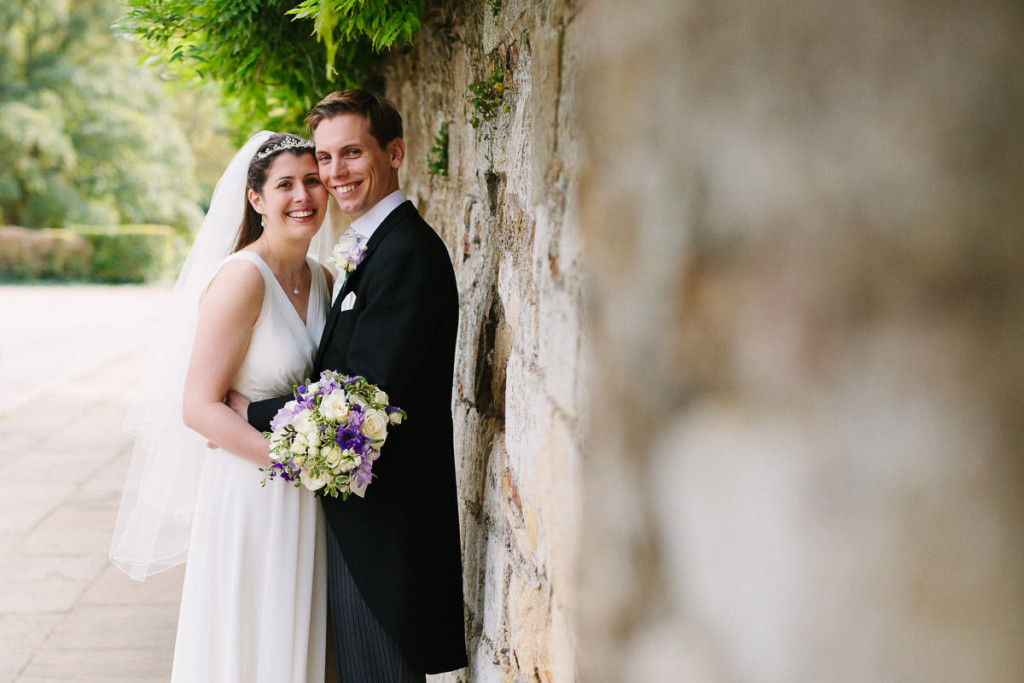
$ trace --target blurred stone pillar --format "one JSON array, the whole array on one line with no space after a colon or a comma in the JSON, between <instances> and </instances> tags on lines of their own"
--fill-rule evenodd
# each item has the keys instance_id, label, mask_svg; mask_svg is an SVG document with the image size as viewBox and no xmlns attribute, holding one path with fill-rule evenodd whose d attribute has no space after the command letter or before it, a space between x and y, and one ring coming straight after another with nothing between
<instances>
[{"instance_id":1,"label":"blurred stone pillar","mask_svg":"<svg viewBox=\"0 0 1024 683\"><path fill-rule=\"evenodd\" d=\"M589 254L593 355L590 443L586 446L578 627L580 676L583 681L1019 681L1024 671L1024 73L1024 6L1018 1L936 1L590 0L581 5L580 127L583 150L580 215Z\"/></svg>"}]
</instances>

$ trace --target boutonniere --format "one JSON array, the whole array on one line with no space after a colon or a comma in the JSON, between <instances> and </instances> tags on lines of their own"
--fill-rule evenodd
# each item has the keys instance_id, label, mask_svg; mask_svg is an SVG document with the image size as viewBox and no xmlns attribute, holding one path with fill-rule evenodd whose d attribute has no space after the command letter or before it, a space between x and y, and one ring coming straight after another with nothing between
<instances>
[{"instance_id":1,"label":"boutonniere","mask_svg":"<svg viewBox=\"0 0 1024 683\"><path fill-rule=\"evenodd\" d=\"M350 230L341 236L333 249L331 261L336 267L339 274L344 272L346 277L358 267L365 255L366 247L359 244L358 237L354 231Z\"/></svg>"}]
</instances>

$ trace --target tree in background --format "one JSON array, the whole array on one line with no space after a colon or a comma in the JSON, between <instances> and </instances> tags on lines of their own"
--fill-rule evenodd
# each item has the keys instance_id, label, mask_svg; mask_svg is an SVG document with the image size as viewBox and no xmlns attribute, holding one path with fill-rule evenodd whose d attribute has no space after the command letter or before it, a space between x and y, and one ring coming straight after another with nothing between
<instances>
[{"instance_id":1,"label":"tree in background","mask_svg":"<svg viewBox=\"0 0 1024 683\"><path fill-rule=\"evenodd\" d=\"M199 201L204 212L208 209L214 188L230 159L237 150L237 134L231 122L231 111L226 105L222 89L218 84L211 82L182 81L166 74L161 66L158 70L165 89L171 96L164 101L188 143L195 163L194 178L199 187Z\"/></svg>"},{"instance_id":2,"label":"tree in background","mask_svg":"<svg viewBox=\"0 0 1024 683\"><path fill-rule=\"evenodd\" d=\"M164 100L164 88L151 70L139 68L137 49L123 37L116 36L109 27L123 9L109 0L6 0L0 7L0 20L7 34L0 44L0 215L5 223L33 227L57 227L72 223L105 224L152 222L167 223L181 228L198 223L200 215L192 154Z\"/></svg>"},{"instance_id":3,"label":"tree in background","mask_svg":"<svg viewBox=\"0 0 1024 683\"><path fill-rule=\"evenodd\" d=\"M0 20L7 33L0 47L0 218L4 223L35 227L56 227L74 223L99 224L157 222L184 228L199 223L200 203L208 200L216 176L228 156L225 132L237 141L262 128L301 133L304 114L323 94L341 87L374 85L374 69L383 50L408 43L419 28L425 0L125 0L6 0L0 7ZM138 50L128 37L135 36L150 50L145 68L140 68ZM231 103L226 116L220 107L225 98ZM202 163L197 184L195 158Z\"/></svg>"}]
</instances>

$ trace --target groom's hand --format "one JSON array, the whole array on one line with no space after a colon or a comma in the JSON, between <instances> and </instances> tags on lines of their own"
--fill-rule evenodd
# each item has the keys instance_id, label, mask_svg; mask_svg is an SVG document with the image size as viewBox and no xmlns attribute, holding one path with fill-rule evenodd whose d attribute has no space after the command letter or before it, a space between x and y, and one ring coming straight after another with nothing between
<instances>
[{"instance_id":1,"label":"groom's hand","mask_svg":"<svg viewBox=\"0 0 1024 683\"><path fill-rule=\"evenodd\" d=\"M250 401L243 395L233 390L229 390L224 402L237 414L244 420L248 422L247 412Z\"/></svg>"},{"instance_id":2,"label":"groom's hand","mask_svg":"<svg viewBox=\"0 0 1024 683\"><path fill-rule=\"evenodd\" d=\"M247 410L250 402L245 396L233 390L230 390L225 398L224 403L244 420L247 421ZM207 447L211 449L218 448L217 444L207 441Z\"/></svg>"}]
</instances>

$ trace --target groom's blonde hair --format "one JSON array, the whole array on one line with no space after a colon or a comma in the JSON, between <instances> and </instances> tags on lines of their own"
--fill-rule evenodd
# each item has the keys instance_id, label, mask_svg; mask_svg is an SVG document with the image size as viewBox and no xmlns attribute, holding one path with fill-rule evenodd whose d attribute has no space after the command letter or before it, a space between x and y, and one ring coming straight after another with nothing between
<instances>
[{"instance_id":1,"label":"groom's blonde hair","mask_svg":"<svg viewBox=\"0 0 1024 683\"><path fill-rule=\"evenodd\" d=\"M321 122L342 114L357 114L367 118L370 134L375 138L382 149L394 139L403 137L402 118L394 104L389 100L378 94L360 89L348 89L330 93L311 109L305 118L311 137Z\"/></svg>"}]
</instances>

